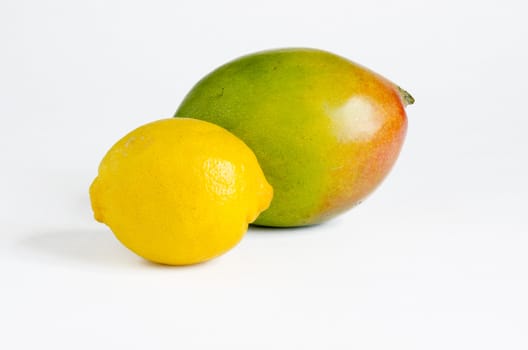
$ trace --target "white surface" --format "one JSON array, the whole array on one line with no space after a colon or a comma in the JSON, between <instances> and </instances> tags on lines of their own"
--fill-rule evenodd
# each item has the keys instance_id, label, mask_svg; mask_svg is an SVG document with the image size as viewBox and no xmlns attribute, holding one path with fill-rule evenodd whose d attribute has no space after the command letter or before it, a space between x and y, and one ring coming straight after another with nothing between
<instances>
[{"instance_id":1,"label":"white surface","mask_svg":"<svg viewBox=\"0 0 528 350\"><path fill-rule=\"evenodd\" d=\"M387 1L262 2L212 1L27 1L3 0L0 4L0 115L2 120L0 190L0 348L5 349L443 349L528 349L528 228L526 217L528 188L526 83L528 76L526 9L521 1L445 1L441 2ZM399 162L383 186L360 207L329 223L312 228L292 230L251 229L239 246L219 259L189 268L166 268L144 262L121 246L106 227L93 221L86 191L106 150L126 132L146 122L172 115L185 93L203 75L224 62L247 52L286 46L319 47L344 55L385 75L413 93L417 104L408 108L410 130Z\"/></svg>"}]
</instances>

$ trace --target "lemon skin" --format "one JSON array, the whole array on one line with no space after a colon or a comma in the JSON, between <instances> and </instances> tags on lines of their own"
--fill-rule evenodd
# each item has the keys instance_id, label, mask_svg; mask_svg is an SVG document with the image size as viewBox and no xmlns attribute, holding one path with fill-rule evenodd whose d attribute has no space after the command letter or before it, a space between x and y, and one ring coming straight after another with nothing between
<instances>
[{"instance_id":1,"label":"lemon skin","mask_svg":"<svg viewBox=\"0 0 528 350\"><path fill-rule=\"evenodd\" d=\"M221 127L201 120L172 118L153 122L138 128L121 139L110 149L100 164L98 173L89 190L95 219L108 225L118 239L133 252L153 262L172 265L183 265L199 263L215 257L229 250L239 242L250 223L269 206L272 196L272 188L267 182L253 152L239 139Z\"/></svg>"}]
</instances>

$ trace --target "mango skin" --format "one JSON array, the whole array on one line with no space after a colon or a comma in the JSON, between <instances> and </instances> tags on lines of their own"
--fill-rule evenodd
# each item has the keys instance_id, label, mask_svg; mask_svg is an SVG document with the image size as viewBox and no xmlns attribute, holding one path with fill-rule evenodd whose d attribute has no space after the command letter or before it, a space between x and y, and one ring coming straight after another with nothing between
<instances>
[{"instance_id":1,"label":"mango skin","mask_svg":"<svg viewBox=\"0 0 528 350\"><path fill-rule=\"evenodd\" d=\"M389 172L396 160L403 143L407 127L407 120L404 105L413 98L405 94L406 102L402 97L403 90L381 76L355 63L331 53L313 49L293 48L260 52L239 58L218 68L198 82L187 95L177 110L175 117L197 118L220 125L239 137L254 151L268 181L274 187L274 197L270 208L261 214L254 224L263 226L290 227L317 224L344 212L359 203L376 188Z\"/></svg>"}]
</instances>

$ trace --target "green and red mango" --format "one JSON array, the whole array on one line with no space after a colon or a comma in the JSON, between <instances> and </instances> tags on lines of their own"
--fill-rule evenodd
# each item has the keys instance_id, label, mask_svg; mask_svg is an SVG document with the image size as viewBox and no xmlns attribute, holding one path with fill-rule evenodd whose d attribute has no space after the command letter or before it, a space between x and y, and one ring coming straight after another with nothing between
<instances>
[{"instance_id":1,"label":"green and red mango","mask_svg":"<svg viewBox=\"0 0 528 350\"><path fill-rule=\"evenodd\" d=\"M256 53L237 59L218 68L198 82L184 99L175 116L202 119L222 126L242 139L255 153L267 179L274 189L274 198L269 209L262 213L254 224L268 226L285 227L315 224L336 216L357 204L373 191L386 176L398 157L406 133L407 121L404 107L413 102L412 97L393 83L368 69L332 53L311 49L282 49Z\"/></svg>"}]
</instances>

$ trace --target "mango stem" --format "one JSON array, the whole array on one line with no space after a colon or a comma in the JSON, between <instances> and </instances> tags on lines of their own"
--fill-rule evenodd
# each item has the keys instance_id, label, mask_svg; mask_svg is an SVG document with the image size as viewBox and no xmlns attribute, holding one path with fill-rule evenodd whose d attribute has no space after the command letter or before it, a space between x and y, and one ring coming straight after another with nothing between
<instances>
[{"instance_id":1,"label":"mango stem","mask_svg":"<svg viewBox=\"0 0 528 350\"><path fill-rule=\"evenodd\" d=\"M404 106L412 105L415 101L415 100L410 93L398 86L396 86L397 89L400 94L401 97L404 104Z\"/></svg>"}]
</instances>

